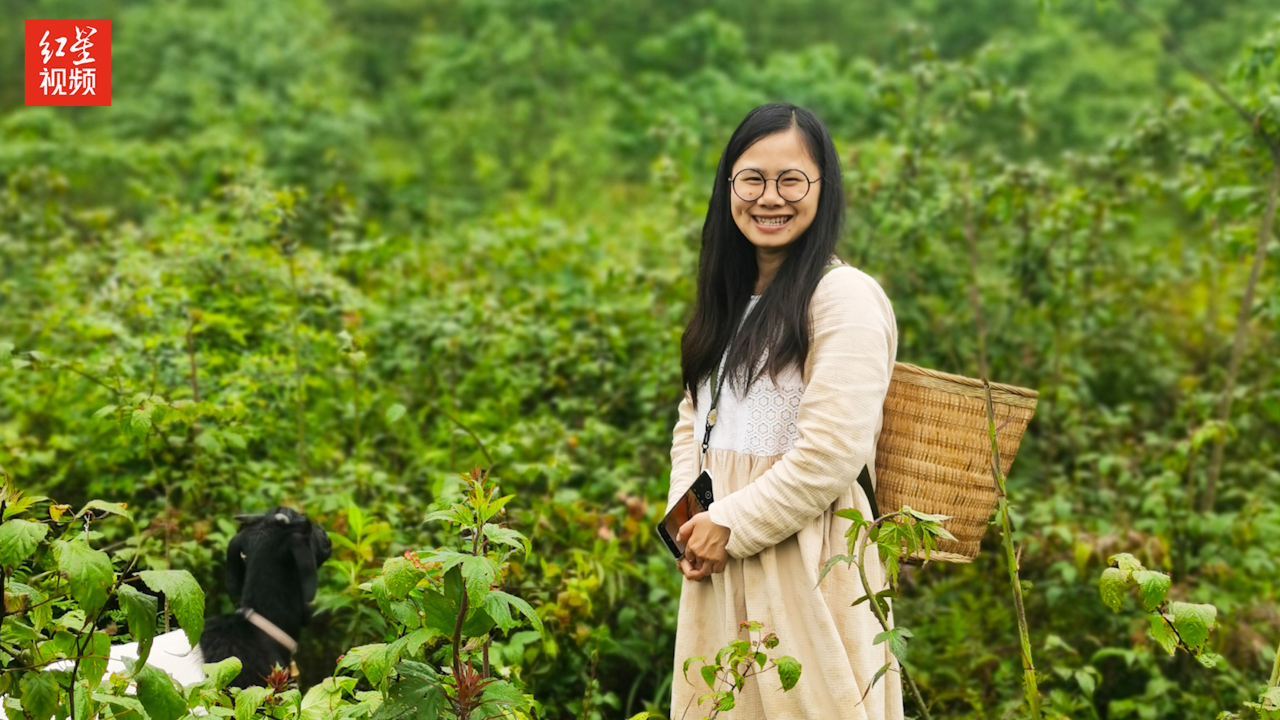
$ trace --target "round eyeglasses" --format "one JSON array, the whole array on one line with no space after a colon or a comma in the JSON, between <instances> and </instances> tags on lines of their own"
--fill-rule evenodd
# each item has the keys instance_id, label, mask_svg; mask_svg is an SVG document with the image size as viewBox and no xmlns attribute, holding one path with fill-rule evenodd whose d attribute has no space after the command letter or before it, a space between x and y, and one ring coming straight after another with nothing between
<instances>
[{"instance_id":1,"label":"round eyeglasses","mask_svg":"<svg viewBox=\"0 0 1280 720\"><path fill-rule=\"evenodd\" d=\"M798 202L807 196L812 184L820 181L821 177L811 180L799 169L784 170L777 178L766 178L760 171L753 169L744 169L729 179L734 193L744 202L754 202L763 196L768 182L772 180L780 197L787 202Z\"/></svg>"}]
</instances>

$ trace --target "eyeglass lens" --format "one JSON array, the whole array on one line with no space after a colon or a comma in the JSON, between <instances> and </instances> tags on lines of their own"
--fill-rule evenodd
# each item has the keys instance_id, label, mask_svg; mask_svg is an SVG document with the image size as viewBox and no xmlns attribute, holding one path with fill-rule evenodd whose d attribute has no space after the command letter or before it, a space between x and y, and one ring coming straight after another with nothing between
<instances>
[{"instance_id":1,"label":"eyeglass lens","mask_svg":"<svg viewBox=\"0 0 1280 720\"><path fill-rule=\"evenodd\" d=\"M795 169L785 171L775 179L778 196L789 202L797 202L805 197L809 191L811 182L803 172ZM738 197L745 201L750 202L759 199L764 193L768 181L759 171L749 169L739 172L733 179L733 190Z\"/></svg>"}]
</instances>

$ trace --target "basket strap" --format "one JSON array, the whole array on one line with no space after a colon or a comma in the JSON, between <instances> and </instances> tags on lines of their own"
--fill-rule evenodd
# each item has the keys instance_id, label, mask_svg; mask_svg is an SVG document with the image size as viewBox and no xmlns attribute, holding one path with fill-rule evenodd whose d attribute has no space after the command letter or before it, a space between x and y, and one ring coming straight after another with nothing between
<instances>
[{"instance_id":1,"label":"basket strap","mask_svg":"<svg viewBox=\"0 0 1280 720\"><path fill-rule=\"evenodd\" d=\"M876 495L875 491L871 483L869 468L868 464L865 463L857 479L857 483L861 486L869 502L872 516L869 520L874 520L880 516ZM837 258L833 257L833 261L825 267L823 272L824 276L831 271L847 264Z\"/></svg>"}]
</instances>

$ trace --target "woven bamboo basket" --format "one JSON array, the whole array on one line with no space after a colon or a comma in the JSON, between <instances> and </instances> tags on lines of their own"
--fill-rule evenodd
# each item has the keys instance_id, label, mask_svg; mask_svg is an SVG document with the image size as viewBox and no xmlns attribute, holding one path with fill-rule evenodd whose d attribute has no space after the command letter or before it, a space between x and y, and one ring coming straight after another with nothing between
<instances>
[{"instance_id":1,"label":"woven bamboo basket","mask_svg":"<svg viewBox=\"0 0 1280 720\"><path fill-rule=\"evenodd\" d=\"M951 516L944 526L956 537L956 541L940 540L929 560L968 563L978 554L980 542L997 501L997 488L992 473L991 447L984 389L981 381L896 362L884 407L883 425L876 453L877 502L882 512L892 512L906 505L917 511ZM1038 393L1027 388L991 383L991 390L1002 468L1006 478L1037 403Z\"/></svg>"}]
</instances>

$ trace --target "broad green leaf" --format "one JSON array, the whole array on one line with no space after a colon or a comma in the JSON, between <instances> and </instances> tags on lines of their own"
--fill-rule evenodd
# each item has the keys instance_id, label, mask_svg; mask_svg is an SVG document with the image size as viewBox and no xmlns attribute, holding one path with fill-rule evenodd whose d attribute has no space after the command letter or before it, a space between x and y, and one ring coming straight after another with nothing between
<instances>
[{"instance_id":1,"label":"broad green leaf","mask_svg":"<svg viewBox=\"0 0 1280 720\"><path fill-rule=\"evenodd\" d=\"M154 667L144 665L137 670L135 678L138 696L151 720L177 720L187 714L187 703L175 687L173 681L168 674Z\"/></svg>"},{"instance_id":2,"label":"broad green leaf","mask_svg":"<svg viewBox=\"0 0 1280 720\"><path fill-rule=\"evenodd\" d=\"M495 591L486 595L481 607L492 620L495 626L504 631L510 630L518 624L513 620L510 610L509 598L513 597L508 594Z\"/></svg>"},{"instance_id":3,"label":"broad green leaf","mask_svg":"<svg viewBox=\"0 0 1280 720\"><path fill-rule=\"evenodd\" d=\"M203 664L202 668L208 680L212 682L213 687L219 690L223 689L240 674L242 667L240 660L234 656L215 663Z\"/></svg>"},{"instance_id":4,"label":"broad green leaf","mask_svg":"<svg viewBox=\"0 0 1280 720\"><path fill-rule=\"evenodd\" d=\"M132 522L133 518L132 513L128 511L125 503L112 503L101 500L90 500L75 516L78 518L84 516L88 511L93 510L124 517Z\"/></svg>"},{"instance_id":5,"label":"broad green leaf","mask_svg":"<svg viewBox=\"0 0 1280 720\"><path fill-rule=\"evenodd\" d=\"M382 574L389 597L396 600L404 599L417 585L420 580L426 576L425 572L419 569L409 560L401 556L394 556L387 559L383 564Z\"/></svg>"},{"instance_id":6,"label":"broad green leaf","mask_svg":"<svg viewBox=\"0 0 1280 720\"><path fill-rule=\"evenodd\" d=\"M1145 569L1135 557L1128 553L1120 553L1110 557L1109 563L1119 569L1127 580L1131 573Z\"/></svg>"},{"instance_id":7,"label":"broad green leaf","mask_svg":"<svg viewBox=\"0 0 1280 720\"><path fill-rule=\"evenodd\" d=\"M462 577L462 571L455 566L448 569L445 574L443 586L444 592L444 597L457 608L462 606L465 589Z\"/></svg>"},{"instance_id":8,"label":"broad green leaf","mask_svg":"<svg viewBox=\"0 0 1280 720\"><path fill-rule=\"evenodd\" d=\"M119 406L113 404L109 404L96 411L93 416L96 419L100 419L114 414L118 411Z\"/></svg>"},{"instance_id":9,"label":"broad green leaf","mask_svg":"<svg viewBox=\"0 0 1280 720\"><path fill-rule=\"evenodd\" d=\"M459 608L442 594L431 590L425 590L420 599L416 599L423 613L425 627L432 629L445 636L452 637L457 619Z\"/></svg>"},{"instance_id":10,"label":"broad green leaf","mask_svg":"<svg viewBox=\"0 0 1280 720\"><path fill-rule=\"evenodd\" d=\"M1155 610L1164 603L1171 584L1170 577L1166 574L1148 570L1134 571L1132 577L1138 585L1144 609L1149 612Z\"/></svg>"},{"instance_id":11,"label":"broad green leaf","mask_svg":"<svg viewBox=\"0 0 1280 720\"><path fill-rule=\"evenodd\" d=\"M682 673L687 681L687 673L690 666L693 662L698 661L705 661L705 658L702 656L695 656L693 657L687 658L683 664Z\"/></svg>"},{"instance_id":12,"label":"broad green leaf","mask_svg":"<svg viewBox=\"0 0 1280 720\"><path fill-rule=\"evenodd\" d=\"M193 647L198 643L203 628L205 599L203 591L190 573L184 570L140 571L139 576L146 585L154 591L163 593L169 601L169 605Z\"/></svg>"},{"instance_id":13,"label":"broad green leaf","mask_svg":"<svg viewBox=\"0 0 1280 720\"><path fill-rule=\"evenodd\" d=\"M700 669L701 677L710 689L714 690L717 679L717 666L705 665Z\"/></svg>"},{"instance_id":14,"label":"broad green leaf","mask_svg":"<svg viewBox=\"0 0 1280 720\"><path fill-rule=\"evenodd\" d=\"M115 573L109 557L105 553L89 547L81 535L72 541L54 541L53 548L59 571L68 578L69 589L72 597L86 614L97 612L106 602L109 590L115 580Z\"/></svg>"},{"instance_id":15,"label":"broad green leaf","mask_svg":"<svg viewBox=\"0 0 1280 720\"><path fill-rule=\"evenodd\" d=\"M497 564L490 557L480 556L468 556L461 565L462 573L471 602L475 604L481 601L483 596L497 579L499 572Z\"/></svg>"},{"instance_id":16,"label":"broad green leaf","mask_svg":"<svg viewBox=\"0 0 1280 720\"><path fill-rule=\"evenodd\" d=\"M1196 660L1203 666L1207 668L1212 668L1216 666L1218 662L1222 660L1222 656L1216 653L1208 651L1204 651L1195 655Z\"/></svg>"},{"instance_id":17,"label":"broad green leaf","mask_svg":"<svg viewBox=\"0 0 1280 720\"><path fill-rule=\"evenodd\" d=\"M716 704L716 710L723 712L727 712L735 707L735 697L732 691L726 691L721 693Z\"/></svg>"},{"instance_id":18,"label":"broad green leaf","mask_svg":"<svg viewBox=\"0 0 1280 720\"><path fill-rule=\"evenodd\" d=\"M464 637L481 637L488 633L495 625L494 621L483 608L478 608L470 612L461 630Z\"/></svg>"},{"instance_id":19,"label":"broad green leaf","mask_svg":"<svg viewBox=\"0 0 1280 720\"><path fill-rule=\"evenodd\" d=\"M1114 611L1118 611L1122 604L1127 587L1127 576L1125 572L1117 568L1108 568L1103 571L1099 583L1099 589L1102 601L1108 607Z\"/></svg>"},{"instance_id":20,"label":"broad green leaf","mask_svg":"<svg viewBox=\"0 0 1280 720\"><path fill-rule=\"evenodd\" d=\"M1214 605L1177 602L1170 602L1169 607L1169 613L1172 617L1174 627L1182 641L1193 653L1197 653L1203 649L1208 638L1209 632L1215 627L1217 610Z\"/></svg>"},{"instance_id":21,"label":"broad green leaf","mask_svg":"<svg viewBox=\"0 0 1280 720\"><path fill-rule=\"evenodd\" d=\"M491 702L506 706L522 706L526 703L525 698L518 688L506 681L499 679L486 686L482 694L482 698L486 703Z\"/></svg>"},{"instance_id":22,"label":"broad green leaf","mask_svg":"<svg viewBox=\"0 0 1280 720\"><path fill-rule=\"evenodd\" d=\"M48 533L48 526L42 523L19 519L14 519L4 522L0 527L0 566L12 569L29 557L35 550Z\"/></svg>"},{"instance_id":23,"label":"broad green leaf","mask_svg":"<svg viewBox=\"0 0 1280 720\"><path fill-rule=\"evenodd\" d=\"M303 698L301 703L300 720L331 720L335 711L341 703L344 690L349 691L355 686L355 678L343 677L327 677L320 683L311 687Z\"/></svg>"},{"instance_id":24,"label":"broad green leaf","mask_svg":"<svg viewBox=\"0 0 1280 720\"><path fill-rule=\"evenodd\" d=\"M141 641L154 637L157 617L157 599L138 590L123 582L118 589L118 599L125 612L130 634L135 641Z\"/></svg>"},{"instance_id":25,"label":"broad green leaf","mask_svg":"<svg viewBox=\"0 0 1280 720\"><path fill-rule=\"evenodd\" d=\"M235 700L235 720L252 720L265 699L269 691L266 687L253 686L241 690Z\"/></svg>"},{"instance_id":26,"label":"broad green leaf","mask_svg":"<svg viewBox=\"0 0 1280 720\"><path fill-rule=\"evenodd\" d=\"M435 672L430 666L420 663L403 661L394 667L400 677L388 687L386 701L378 709L371 720L396 720L407 717L416 720L436 720L445 706L446 701Z\"/></svg>"},{"instance_id":27,"label":"broad green leaf","mask_svg":"<svg viewBox=\"0 0 1280 720\"><path fill-rule=\"evenodd\" d=\"M1177 638L1175 634L1164 616L1158 613L1154 613L1149 616L1150 622L1150 629L1152 637L1169 655L1174 655L1177 647Z\"/></svg>"},{"instance_id":28,"label":"broad green leaf","mask_svg":"<svg viewBox=\"0 0 1280 720\"><path fill-rule=\"evenodd\" d=\"M388 407L385 413L385 420L387 424L393 424L405 416L407 411L404 405L400 403L395 403Z\"/></svg>"},{"instance_id":29,"label":"broad green leaf","mask_svg":"<svg viewBox=\"0 0 1280 720\"><path fill-rule=\"evenodd\" d=\"M788 656L783 656L775 660L780 678L782 683L782 689L787 692L794 687L800 678L801 672L801 665L795 658Z\"/></svg>"},{"instance_id":30,"label":"broad green leaf","mask_svg":"<svg viewBox=\"0 0 1280 720\"><path fill-rule=\"evenodd\" d=\"M96 689L106 671L110 649L110 637L103 632L95 630L91 630L84 646L85 651L80 664L80 679L89 686L89 690Z\"/></svg>"},{"instance_id":31,"label":"broad green leaf","mask_svg":"<svg viewBox=\"0 0 1280 720\"><path fill-rule=\"evenodd\" d=\"M495 524L487 523L484 527L485 536L493 543L509 546L523 551L527 556L531 551L530 541L521 533L513 529L501 527Z\"/></svg>"},{"instance_id":32,"label":"broad green leaf","mask_svg":"<svg viewBox=\"0 0 1280 720\"><path fill-rule=\"evenodd\" d=\"M31 720L49 720L57 709L59 705L59 688L54 674L39 672L28 672L23 674L19 684L22 696L22 706Z\"/></svg>"},{"instance_id":33,"label":"broad green leaf","mask_svg":"<svg viewBox=\"0 0 1280 720\"><path fill-rule=\"evenodd\" d=\"M390 673L393 660L388 652L388 645L380 643L363 646L364 651L361 655L361 669L370 683L377 687Z\"/></svg>"},{"instance_id":34,"label":"broad green leaf","mask_svg":"<svg viewBox=\"0 0 1280 720\"><path fill-rule=\"evenodd\" d=\"M499 616L494 614L491 606L495 604L502 604L508 606L524 616L541 635L543 631L543 623L532 606L522 598L500 591L491 591L485 598L482 605L490 614L498 625L502 627ZM510 627L515 627L516 623L512 619ZM510 618L509 610L506 617Z\"/></svg>"}]
</instances>

